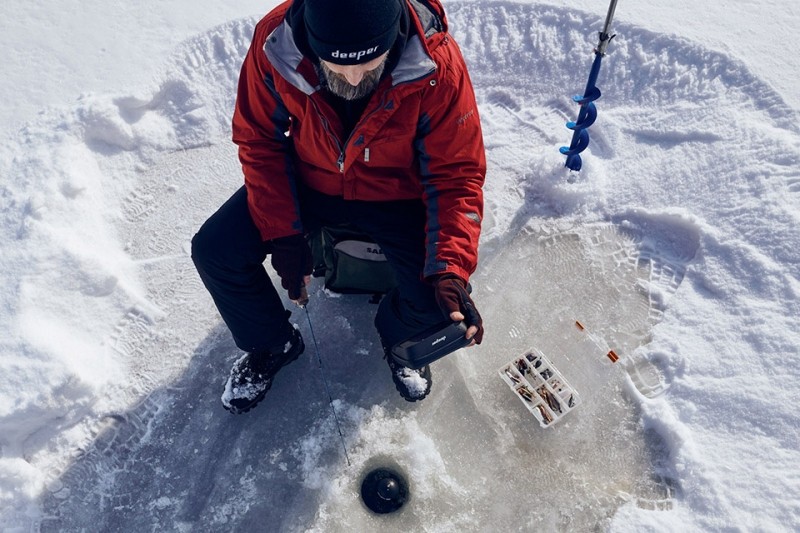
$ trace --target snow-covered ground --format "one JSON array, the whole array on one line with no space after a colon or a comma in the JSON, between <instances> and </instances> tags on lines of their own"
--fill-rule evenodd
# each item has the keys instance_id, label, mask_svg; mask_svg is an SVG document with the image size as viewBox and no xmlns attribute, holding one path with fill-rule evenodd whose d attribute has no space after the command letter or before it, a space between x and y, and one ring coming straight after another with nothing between
<instances>
[{"instance_id":1,"label":"snow-covered ground","mask_svg":"<svg viewBox=\"0 0 800 533\"><path fill-rule=\"evenodd\" d=\"M232 417L219 406L221 387L236 350L190 264L187 245L197 227L242 181L228 129L238 71L255 19L275 2L24 2L9 0L0 24L3 51L1 177L0 530L146 530L426 530L710 530L791 531L800 529L800 418L797 414L800 296L800 130L797 125L800 8L790 1L704 5L682 0L654 5L619 2L615 38L598 83L604 94L583 169L572 184L556 148L570 139L563 123L576 113L568 97L583 88L606 2L448 2L451 24L470 66L481 110L490 166L486 189L487 215L475 295L487 324L486 343L434 364L434 393L418 406L397 399L370 323L374 308L365 298L313 292L308 315L293 315L308 340L312 321L352 465L345 462L313 351L282 372L264 403L247 415ZM499 368L531 345L547 353L582 395L583 402L558 425L542 430L496 373ZM398 516L376 518L360 506L357 487L365 470L387 462L409 474L413 498ZM623 358L614 366L603 355L611 347Z\"/></svg>"}]
</instances>

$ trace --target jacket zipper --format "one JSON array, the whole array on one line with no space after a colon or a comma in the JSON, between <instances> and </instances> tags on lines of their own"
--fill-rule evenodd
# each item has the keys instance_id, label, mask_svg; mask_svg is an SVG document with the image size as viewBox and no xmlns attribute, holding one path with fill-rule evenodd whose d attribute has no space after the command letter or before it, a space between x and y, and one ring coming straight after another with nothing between
<instances>
[{"instance_id":1,"label":"jacket zipper","mask_svg":"<svg viewBox=\"0 0 800 533\"><path fill-rule=\"evenodd\" d=\"M339 157L337 161L338 168L340 173L344 173L344 148L337 136L332 132L328 121L320 110L316 102L312 99L310 99L314 108L321 120L324 130L333 141L339 151Z\"/></svg>"},{"instance_id":2,"label":"jacket zipper","mask_svg":"<svg viewBox=\"0 0 800 533\"><path fill-rule=\"evenodd\" d=\"M338 161L339 165L339 169L342 174L344 171L344 162L345 150L353 135L357 130L361 124L365 122L370 117L376 113L380 110L385 106L386 99L389 91L386 91L381 98L380 104L375 109L365 116L362 116L360 120L356 124L346 140L343 147Z\"/></svg>"},{"instance_id":3,"label":"jacket zipper","mask_svg":"<svg viewBox=\"0 0 800 533\"><path fill-rule=\"evenodd\" d=\"M331 130L328 121L321 112L317 104L313 100L311 100L315 110L319 116L326 132L335 143L339 151L339 156L337 160L337 165L340 173L344 173L345 157L345 153L346 147L352 137L354 132L358 129L359 125L372 115L382 108L385 104L387 94L384 94L379 106L376 108L366 116L361 118L343 144L339 140Z\"/></svg>"}]
</instances>

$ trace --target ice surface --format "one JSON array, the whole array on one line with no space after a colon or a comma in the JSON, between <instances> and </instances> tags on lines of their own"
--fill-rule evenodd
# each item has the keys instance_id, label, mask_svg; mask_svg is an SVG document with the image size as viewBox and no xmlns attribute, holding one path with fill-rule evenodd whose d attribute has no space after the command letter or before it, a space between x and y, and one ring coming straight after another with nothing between
<instances>
[{"instance_id":1,"label":"ice surface","mask_svg":"<svg viewBox=\"0 0 800 533\"><path fill-rule=\"evenodd\" d=\"M486 343L433 364L434 392L418 408L401 400L394 390L371 319L376 307L364 296L329 297L315 280L309 311L343 427L352 467L346 467L312 347L300 360L280 372L267 398L250 414L236 417L220 410L218 395L237 350L216 320L204 292L164 281L190 267L189 258L180 254L185 239L176 231L157 231L189 197L211 209L229 193L224 184L236 159L230 148L214 146L166 156L140 179L141 187L160 201L129 218L129 254L164 258L147 263L143 274L155 303L166 312L164 320L149 328L153 335L140 339L136 364L143 375L153 375L161 361L185 362L186 369L156 388L139 407L117 417L61 479L61 489L45 500L44 531L88 527L101 521L105 528L149 529L171 517L182 527L275 524L277 529L315 529L329 531L378 528L384 522L364 511L356 494L360 476L375 465L390 462L409 475L413 501L391 523L442 530L500 521L522 527L540 524L579 529L607 521L621 503L631 499L660 500L664 484L653 480L664 450L657 436L647 439L623 387L624 373L605 358L606 343L630 360L658 318L643 287L652 282L653 260L643 256L643 238L636 230L600 223L559 230L547 222L526 225L500 252L486 260L474 284L487 326ZM532 344L547 351L586 401L554 434L545 434L496 376L496 367ZM185 345L188 322L211 328L207 338L194 348ZM540 494L535 505L517 496L532 485L555 486ZM102 512L100 516L71 509L88 501ZM299 309L294 318L306 340L311 335ZM174 193L156 194L166 181L177 186ZM182 220L182 224L200 223L204 208L194 207L198 220ZM199 189L216 183L215 194L199 194ZM593 336L574 327L579 318ZM141 512L142 501L159 503Z\"/></svg>"}]
</instances>

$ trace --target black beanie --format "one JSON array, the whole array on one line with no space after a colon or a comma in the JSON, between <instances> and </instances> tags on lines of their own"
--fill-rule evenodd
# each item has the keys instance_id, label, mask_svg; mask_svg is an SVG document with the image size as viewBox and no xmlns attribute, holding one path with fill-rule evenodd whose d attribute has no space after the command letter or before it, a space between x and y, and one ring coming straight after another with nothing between
<instances>
[{"instance_id":1,"label":"black beanie","mask_svg":"<svg viewBox=\"0 0 800 533\"><path fill-rule=\"evenodd\" d=\"M319 58L334 64L351 65L364 63L376 58L389 50L398 36L401 10L401 0L305 0L304 18L309 45Z\"/></svg>"}]
</instances>

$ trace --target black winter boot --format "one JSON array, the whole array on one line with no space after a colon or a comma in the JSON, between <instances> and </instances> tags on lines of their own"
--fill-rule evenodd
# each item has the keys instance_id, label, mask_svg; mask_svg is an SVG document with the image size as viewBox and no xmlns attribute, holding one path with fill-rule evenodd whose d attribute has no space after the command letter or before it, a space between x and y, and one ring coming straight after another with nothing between
<instances>
[{"instance_id":1,"label":"black winter boot","mask_svg":"<svg viewBox=\"0 0 800 533\"><path fill-rule=\"evenodd\" d=\"M406 401L415 402L424 399L430 392L432 384L432 377L429 364L417 370L407 367L395 362L388 350L384 350L385 357L387 361L392 374L392 379L398 392Z\"/></svg>"},{"instance_id":2,"label":"black winter boot","mask_svg":"<svg viewBox=\"0 0 800 533\"><path fill-rule=\"evenodd\" d=\"M381 301L375 319L375 326L378 332L386 359L392 374L392 379L398 391L404 399L410 402L421 400L429 394L432 382L431 373L429 366L415 370L397 363L391 355L391 347L396 343L407 339L416 332L418 332L419 326L409 326L402 319L400 311L400 298L398 289L391 289ZM414 317L414 323L424 324L423 317Z\"/></svg>"},{"instance_id":3,"label":"black winter boot","mask_svg":"<svg viewBox=\"0 0 800 533\"><path fill-rule=\"evenodd\" d=\"M304 343L299 331L293 327L290 339L284 346L269 352L247 353L234 363L221 398L223 407L232 413L239 414L247 412L260 402L271 387L274 377L281 368L296 360L304 350Z\"/></svg>"}]
</instances>

